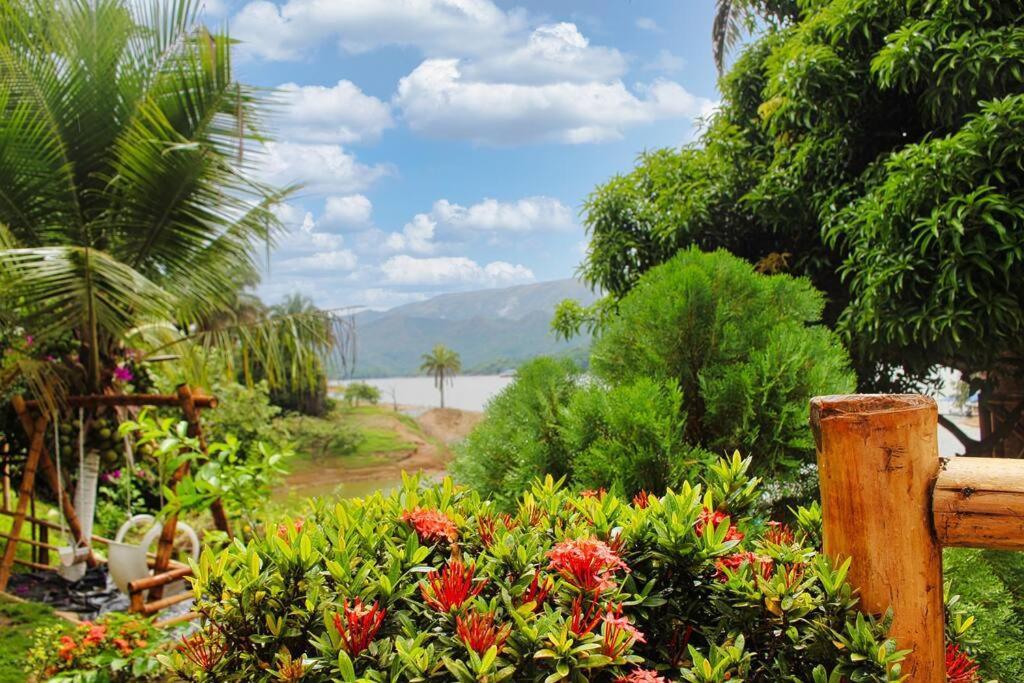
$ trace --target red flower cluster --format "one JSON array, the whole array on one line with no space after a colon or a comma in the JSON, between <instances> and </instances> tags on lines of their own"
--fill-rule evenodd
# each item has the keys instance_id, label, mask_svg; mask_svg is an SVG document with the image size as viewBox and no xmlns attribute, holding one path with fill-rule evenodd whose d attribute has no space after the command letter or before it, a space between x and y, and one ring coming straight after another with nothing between
<instances>
[{"instance_id":1,"label":"red flower cluster","mask_svg":"<svg viewBox=\"0 0 1024 683\"><path fill-rule=\"evenodd\" d=\"M521 598L520 604L534 603L534 613L541 607L555 584L551 577L546 577L542 579L539 574L535 574L530 584L524 592Z\"/></svg>"},{"instance_id":2,"label":"red flower cluster","mask_svg":"<svg viewBox=\"0 0 1024 683\"><path fill-rule=\"evenodd\" d=\"M600 500L604 498L607 493L607 488L601 487L597 489L590 489L582 491L579 495L583 498L592 498Z\"/></svg>"},{"instance_id":3,"label":"red flower cluster","mask_svg":"<svg viewBox=\"0 0 1024 683\"><path fill-rule=\"evenodd\" d=\"M709 523L712 527L716 528L727 519L730 517L726 512L703 509L700 513L694 529L698 535L703 535L706 527ZM734 524L730 524L729 528L724 540L727 541L739 541L743 539L744 535Z\"/></svg>"},{"instance_id":4,"label":"red flower cluster","mask_svg":"<svg viewBox=\"0 0 1024 683\"><path fill-rule=\"evenodd\" d=\"M794 532L784 523L771 520L768 524L768 529L764 535L764 540L772 544L788 546L793 544L795 540Z\"/></svg>"},{"instance_id":5,"label":"red flower cluster","mask_svg":"<svg viewBox=\"0 0 1024 683\"><path fill-rule=\"evenodd\" d=\"M616 679L614 683L670 683L667 679L658 675L657 671L646 669L641 669L637 668L626 675Z\"/></svg>"},{"instance_id":6,"label":"red flower cluster","mask_svg":"<svg viewBox=\"0 0 1024 683\"><path fill-rule=\"evenodd\" d=\"M482 591L488 580L479 581L474 585L475 566L471 563L467 566L458 560L451 559L440 572L434 570L430 571L425 582L420 582L420 590L424 600L431 607L440 612L449 612L461 608L466 601L475 597Z\"/></svg>"},{"instance_id":7,"label":"red flower cluster","mask_svg":"<svg viewBox=\"0 0 1024 683\"><path fill-rule=\"evenodd\" d=\"M613 659L617 659L625 654L635 642L646 643L644 635L632 625L628 618L622 615L621 605L616 605L609 608L603 619L603 635L601 653Z\"/></svg>"},{"instance_id":8,"label":"red flower cluster","mask_svg":"<svg viewBox=\"0 0 1024 683\"><path fill-rule=\"evenodd\" d=\"M978 670L980 665L967 654L961 650L958 645L948 644L946 650L946 670L948 683L975 683L980 680Z\"/></svg>"},{"instance_id":9,"label":"red flower cluster","mask_svg":"<svg viewBox=\"0 0 1024 683\"><path fill-rule=\"evenodd\" d=\"M550 561L549 568L557 571L570 583L578 589L584 592L600 593L615 585L613 575L618 571L629 572L629 568L616 553L604 542L593 538L562 541L546 554Z\"/></svg>"},{"instance_id":10,"label":"red flower cluster","mask_svg":"<svg viewBox=\"0 0 1024 683\"><path fill-rule=\"evenodd\" d=\"M289 528L287 524L283 523L278 525L277 533L280 538L287 541L289 537ZM304 519L300 517L296 519L292 522L292 528L296 534L300 534L304 526Z\"/></svg>"},{"instance_id":11,"label":"red flower cluster","mask_svg":"<svg viewBox=\"0 0 1024 683\"><path fill-rule=\"evenodd\" d=\"M643 509L649 507L652 498L657 498L655 495L645 490L642 490L634 495L632 499L633 505L638 508Z\"/></svg>"},{"instance_id":12,"label":"red flower cluster","mask_svg":"<svg viewBox=\"0 0 1024 683\"><path fill-rule=\"evenodd\" d=\"M727 571L736 572L745 564L750 564L755 571L760 573L763 578L767 579L771 577L773 568L772 560L758 555L752 552L736 552L715 561L716 573L716 579L723 582L728 580Z\"/></svg>"},{"instance_id":13,"label":"red flower cluster","mask_svg":"<svg viewBox=\"0 0 1024 683\"><path fill-rule=\"evenodd\" d=\"M502 650L511 632L512 625L507 623L499 628L495 623L495 614L491 612L482 613L473 611L465 619L461 616L456 617L456 633L466 646L480 655L485 654L492 646L496 646L498 651Z\"/></svg>"},{"instance_id":14,"label":"red flower cluster","mask_svg":"<svg viewBox=\"0 0 1024 683\"><path fill-rule=\"evenodd\" d=\"M380 608L378 603L374 602L372 606L364 604L359 598L355 598L351 606L346 598L342 603L342 613L335 613L333 617L334 625L342 640L342 647L350 656L355 657L368 648L381 626L386 615L387 611Z\"/></svg>"},{"instance_id":15,"label":"red flower cluster","mask_svg":"<svg viewBox=\"0 0 1024 683\"><path fill-rule=\"evenodd\" d=\"M181 653L203 671L209 673L223 657L227 652L226 644L219 638L207 636L200 630L191 636L183 637L178 649Z\"/></svg>"},{"instance_id":16,"label":"red flower cluster","mask_svg":"<svg viewBox=\"0 0 1024 683\"><path fill-rule=\"evenodd\" d=\"M573 601L570 624L570 632L578 638L580 638L592 632L600 622L602 617L602 608L600 604L587 600L586 602L587 606L584 610L584 596L577 596Z\"/></svg>"},{"instance_id":17,"label":"red flower cluster","mask_svg":"<svg viewBox=\"0 0 1024 683\"><path fill-rule=\"evenodd\" d=\"M432 543L444 540L454 542L458 537L458 529L454 522L445 514L437 510L417 507L413 510L403 512L399 520L412 526L422 543Z\"/></svg>"},{"instance_id":18,"label":"red flower cluster","mask_svg":"<svg viewBox=\"0 0 1024 683\"><path fill-rule=\"evenodd\" d=\"M70 662L77 655L102 644L107 636L107 626L86 621L80 624L77 629L82 641L77 641L72 635L65 635L60 638L60 646L58 650L58 656L65 661Z\"/></svg>"}]
</instances>

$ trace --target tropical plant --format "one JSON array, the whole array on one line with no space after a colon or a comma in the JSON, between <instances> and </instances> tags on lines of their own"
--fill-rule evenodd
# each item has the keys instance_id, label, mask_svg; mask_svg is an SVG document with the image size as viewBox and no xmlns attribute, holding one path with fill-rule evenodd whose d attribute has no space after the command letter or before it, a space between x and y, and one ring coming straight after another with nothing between
<instances>
[{"instance_id":1,"label":"tropical plant","mask_svg":"<svg viewBox=\"0 0 1024 683\"><path fill-rule=\"evenodd\" d=\"M270 209L290 192L259 183L252 171L259 158L257 125L265 102L262 93L233 79L230 38L224 32L210 32L196 20L202 2L129 2L125 0L28 0L0 6L0 291L0 318L8 328L20 328L35 340L34 353L21 355L0 380L5 387L25 379L48 400L56 387L79 393L99 393L116 384L115 370L129 349L137 362L150 355L184 354L183 345L229 347L249 362L258 363L274 385L338 346L327 315L320 312L250 325L232 314L241 285L258 277L257 245L273 242L279 223ZM285 328L304 341L283 354L280 333Z\"/></svg>"},{"instance_id":2,"label":"tropical plant","mask_svg":"<svg viewBox=\"0 0 1024 683\"><path fill-rule=\"evenodd\" d=\"M423 354L420 371L430 375L434 378L435 387L440 391L440 407L444 409L444 389L446 382L451 385L454 380L454 375L461 371L461 359L457 353L441 344L436 344L431 352Z\"/></svg>"},{"instance_id":3,"label":"tropical plant","mask_svg":"<svg viewBox=\"0 0 1024 683\"><path fill-rule=\"evenodd\" d=\"M344 399L347 404L351 406L357 406L364 401L371 405L376 405L379 401L381 397L380 389L365 382L350 382L345 386Z\"/></svg>"},{"instance_id":4,"label":"tropical plant","mask_svg":"<svg viewBox=\"0 0 1024 683\"><path fill-rule=\"evenodd\" d=\"M722 101L697 144L678 150L655 150L641 156L635 169L598 187L584 205L584 222L592 238L581 276L618 300L648 270L689 246L728 249L766 271L807 275L827 296L824 321L845 334L862 390L906 391L936 378L935 366L950 366L973 379L988 426L980 444L954 430L969 452L1017 454L1024 448L1024 404L1018 399L1024 358L1024 287L1024 174L1019 163L1024 147L1024 54L1021 49L1024 20L1017 1L832 2L797 2L791 21L757 23L764 31L746 47L720 83Z\"/></svg>"},{"instance_id":5,"label":"tropical plant","mask_svg":"<svg viewBox=\"0 0 1024 683\"><path fill-rule=\"evenodd\" d=\"M662 496L640 495L631 503L612 494L572 495L549 478L525 494L513 514L502 515L476 493L444 484L421 487L411 478L395 493L333 503L315 500L300 518L268 526L261 535L200 558L195 585L203 625L184 652L163 659L179 675L189 680L428 681L701 681L898 681L903 653L885 635L887 620L875 621L856 613L857 595L845 581L850 561L837 566L806 542L818 530L751 524L744 511L757 494L738 455L715 466L702 486L685 485Z\"/></svg>"}]
</instances>

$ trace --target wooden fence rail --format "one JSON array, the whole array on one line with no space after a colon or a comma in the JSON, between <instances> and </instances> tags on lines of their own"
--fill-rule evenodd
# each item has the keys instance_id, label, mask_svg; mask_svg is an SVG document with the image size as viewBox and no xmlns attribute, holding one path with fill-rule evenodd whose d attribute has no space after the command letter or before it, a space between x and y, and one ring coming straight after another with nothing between
<instances>
[{"instance_id":1,"label":"wooden fence rail","mask_svg":"<svg viewBox=\"0 0 1024 683\"><path fill-rule=\"evenodd\" d=\"M848 580L860 591L862 610L879 615L891 607L895 612L891 633L901 649L913 649L902 666L910 681L926 683L945 682L943 581L941 547L952 546L1024 550L1024 461L989 458L939 459L937 444L937 406L931 398L915 395L846 395L814 398L811 403L811 424L817 446L824 531L824 553L834 558L853 558Z\"/></svg>"}]
</instances>

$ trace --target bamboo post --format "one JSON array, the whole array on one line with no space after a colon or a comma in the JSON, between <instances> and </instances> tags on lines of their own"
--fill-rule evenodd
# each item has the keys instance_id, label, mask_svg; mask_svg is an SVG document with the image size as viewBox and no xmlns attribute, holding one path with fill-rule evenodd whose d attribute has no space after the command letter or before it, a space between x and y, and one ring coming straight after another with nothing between
<instances>
[{"instance_id":1,"label":"bamboo post","mask_svg":"<svg viewBox=\"0 0 1024 683\"><path fill-rule=\"evenodd\" d=\"M977 547L1024 551L1024 460L1013 459L958 457L942 461L934 491L932 509L936 533L943 546Z\"/></svg>"},{"instance_id":2,"label":"bamboo post","mask_svg":"<svg viewBox=\"0 0 1024 683\"><path fill-rule=\"evenodd\" d=\"M16 553L18 542L21 537L22 529L29 501L33 491L36 471L40 455L43 448L47 424L46 416L41 416L36 419L31 435L31 441L19 489L18 500L10 531L11 538L7 540L3 557L0 561L0 592L5 591L9 580Z\"/></svg>"},{"instance_id":3,"label":"bamboo post","mask_svg":"<svg viewBox=\"0 0 1024 683\"><path fill-rule=\"evenodd\" d=\"M937 448L937 406L931 398L913 395L851 395L814 398L811 403L811 424L817 447L824 530L824 552L835 560L852 559L849 580L860 592L860 609L879 616L891 607L895 614L890 632L900 648L913 649L903 663L903 672L914 682L937 683L945 681L944 613L941 548L932 526L932 489L940 469Z\"/></svg>"},{"instance_id":4,"label":"bamboo post","mask_svg":"<svg viewBox=\"0 0 1024 683\"><path fill-rule=\"evenodd\" d=\"M44 440L43 446L39 458L39 468L55 496L59 495L61 508L69 530L76 543L91 547L86 561L89 567L95 567L98 563L92 550L89 539L85 539L82 527L67 487L64 482L59 481L59 475L50 457ZM31 402L25 401L21 395L15 395L12 399L12 404L26 433L32 436L32 419L28 412Z\"/></svg>"}]
</instances>

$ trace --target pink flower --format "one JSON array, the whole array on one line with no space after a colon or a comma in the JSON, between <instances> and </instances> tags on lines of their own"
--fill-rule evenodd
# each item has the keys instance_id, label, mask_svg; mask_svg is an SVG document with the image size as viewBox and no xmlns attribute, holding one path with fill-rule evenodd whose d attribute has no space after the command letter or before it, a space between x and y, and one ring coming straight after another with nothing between
<instances>
[{"instance_id":1,"label":"pink flower","mask_svg":"<svg viewBox=\"0 0 1024 683\"><path fill-rule=\"evenodd\" d=\"M621 604L609 608L603 619L604 624L602 646L601 651L605 656L616 659L624 655L635 642L646 643L644 635L630 622L628 618L622 615Z\"/></svg>"},{"instance_id":2,"label":"pink flower","mask_svg":"<svg viewBox=\"0 0 1024 683\"><path fill-rule=\"evenodd\" d=\"M658 675L657 671L646 669L640 669L638 668L631 671L630 673L616 679L614 683L670 683L667 679Z\"/></svg>"},{"instance_id":3,"label":"pink flower","mask_svg":"<svg viewBox=\"0 0 1024 683\"><path fill-rule=\"evenodd\" d=\"M720 511L714 511L703 509L699 516L695 526L695 530L698 535L703 535L706 527L709 523L713 528L717 528L721 524L730 517L727 513ZM723 541L740 541L744 538L744 534L734 525L730 524L729 528Z\"/></svg>"},{"instance_id":4,"label":"pink flower","mask_svg":"<svg viewBox=\"0 0 1024 683\"><path fill-rule=\"evenodd\" d=\"M116 382L125 383L130 382L134 379L134 375L129 368L122 366L116 366L113 371L113 378Z\"/></svg>"}]
</instances>

